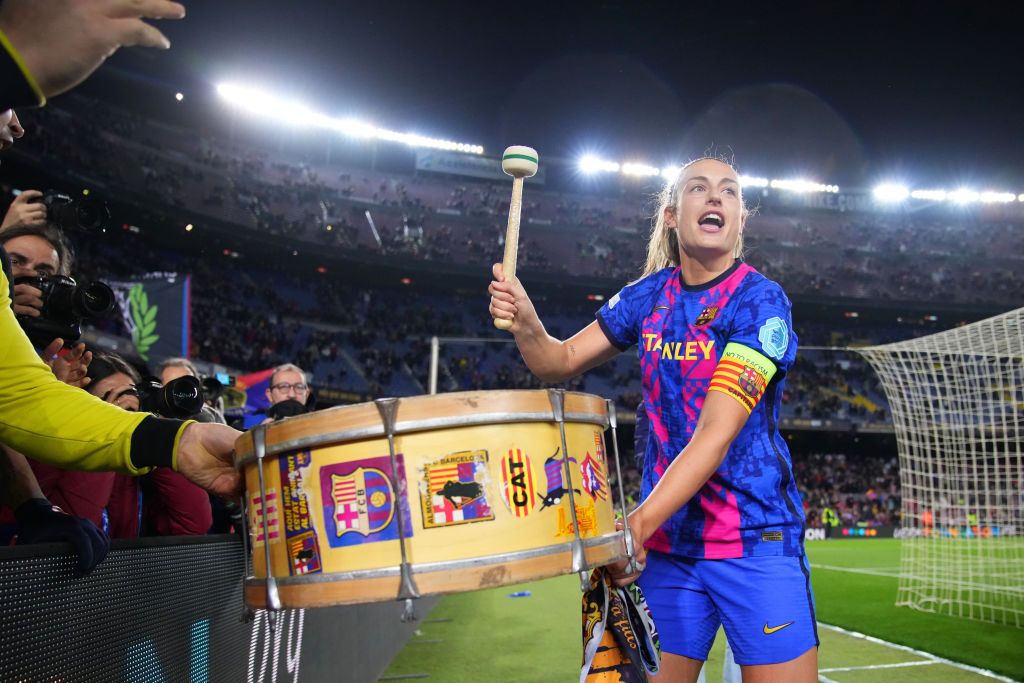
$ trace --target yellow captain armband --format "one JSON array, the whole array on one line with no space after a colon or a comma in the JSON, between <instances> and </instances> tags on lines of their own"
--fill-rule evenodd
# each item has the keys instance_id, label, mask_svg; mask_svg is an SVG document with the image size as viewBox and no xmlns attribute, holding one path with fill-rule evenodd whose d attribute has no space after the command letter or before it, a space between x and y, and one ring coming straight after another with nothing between
<instances>
[{"instance_id":1,"label":"yellow captain armband","mask_svg":"<svg viewBox=\"0 0 1024 683\"><path fill-rule=\"evenodd\" d=\"M709 391L717 391L730 395L740 402L749 414L760 400L768 384L778 370L774 362L757 351L738 343L732 342L727 345L717 365L709 387Z\"/></svg>"}]
</instances>

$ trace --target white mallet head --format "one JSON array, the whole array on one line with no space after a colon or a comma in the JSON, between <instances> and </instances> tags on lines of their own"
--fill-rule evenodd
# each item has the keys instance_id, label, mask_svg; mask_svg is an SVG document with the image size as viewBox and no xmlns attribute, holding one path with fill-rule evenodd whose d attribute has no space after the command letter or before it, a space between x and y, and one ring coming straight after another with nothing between
<instances>
[{"instance_id":1,"label":"white mallet head","mask_svg":"<svg viewBox=\"0 0 1024 683\"><path fill-rule=\"evenodd\" d=\"M502 158L502 168L505 173L516 178L521 178L532 177L537 173L538 167L538 153L532 148L524 146L510 146L504 152Z\"/></svg>"}]
</instances>

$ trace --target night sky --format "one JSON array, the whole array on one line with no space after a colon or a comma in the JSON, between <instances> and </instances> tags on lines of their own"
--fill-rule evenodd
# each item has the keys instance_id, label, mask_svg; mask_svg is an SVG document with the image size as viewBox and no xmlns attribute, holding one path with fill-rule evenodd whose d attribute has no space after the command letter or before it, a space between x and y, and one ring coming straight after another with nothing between
<instances>
[{"instance_id":1,"label":"night sky","mask_svg":"<svg viewBox=\"0 0 1024 683\"><path fill-rule=\"evenodd\" d=\"M179 89L200 100L220 80L235 80L301 99L329 113L369 119L382 126L483 144L492 155L509 144L529 144L547 156L573 157L591 151L616 161L638 160L660 165L682 161L711 149L734 152L741 172L778 177L809 175L821 181L865 185L884 179L902 179L914 185L1024 191L1024 11L1002 2L895 2L743 3L545 2L379 2L219 0L189 3L187 20L160 24L174 44L168 53L133 50L117 54L91 88L119 88L122 101L151 103Z\"/></svg>"}]
</instances>

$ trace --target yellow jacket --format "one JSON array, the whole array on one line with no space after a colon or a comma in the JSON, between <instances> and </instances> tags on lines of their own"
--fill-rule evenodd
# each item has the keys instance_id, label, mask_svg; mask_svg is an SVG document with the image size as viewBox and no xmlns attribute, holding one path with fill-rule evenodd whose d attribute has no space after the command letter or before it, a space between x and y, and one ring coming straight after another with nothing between
<instances>
[{"instance_id":1,"label":"yellow jacket","mask_svg":"<svg viewBox=\"0 0 1024 683\"><path fill-rule=\"evenodd\" d=\"M156 465L173 466L173 454L186 423L123 410L81 390L58 381L48 366L43 363L20 327L12 310L7 275L0 270L0 441L36 460L72 470L109 470L141 475Z\"/></svg>"}]
</instances>

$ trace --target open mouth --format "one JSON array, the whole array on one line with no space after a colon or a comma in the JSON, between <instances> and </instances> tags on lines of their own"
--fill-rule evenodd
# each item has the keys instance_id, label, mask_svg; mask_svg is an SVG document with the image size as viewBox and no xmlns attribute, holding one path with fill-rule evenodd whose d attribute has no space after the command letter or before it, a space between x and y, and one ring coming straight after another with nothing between
<instances>
[{"instance_id":1,"label":"open mouth","mask_svg":"<svg viewBox=\"0 0 1024 683\"><path fill-rule=\"evenodd\" d=\"M721 229L724 225L724 216L720 213L712 211L702 214L697 222L701 226L711 227Z\"/></svg>"}]
</instances>

